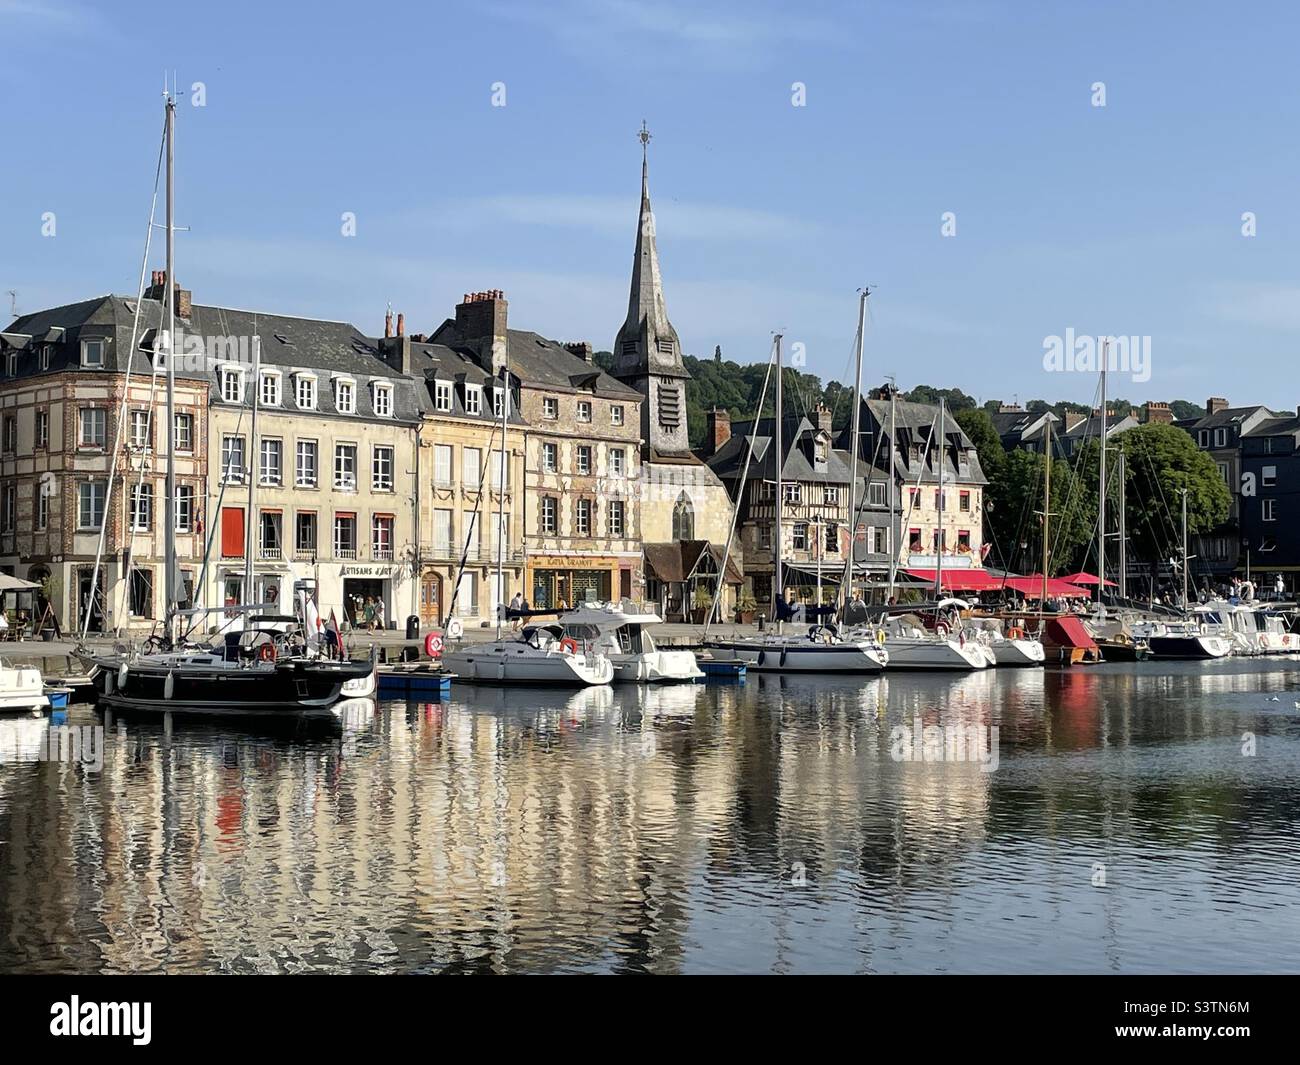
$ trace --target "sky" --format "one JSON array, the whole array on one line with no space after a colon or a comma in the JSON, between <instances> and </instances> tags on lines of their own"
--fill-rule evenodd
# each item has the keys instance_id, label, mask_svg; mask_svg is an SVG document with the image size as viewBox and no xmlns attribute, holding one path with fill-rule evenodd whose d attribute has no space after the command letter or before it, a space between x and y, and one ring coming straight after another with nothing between
<instances>
[{"instance_id":1,"label":"sky","mask_svg":"<svg viewBox=\"0 0 1300 1065\"><path fill-rule=\"evenodd\" d=\"M1293 368L1300 343L1300 137L1300 80L1293 53L1300 13L1287 3L1100 3L891 0L826 4L688 0L479 0L473 3L161 3L0 0L0 92L7 145L0 177L0 310L30 310L138 287L161 129L164 71L182 88L177 145L178 277L197 302L349 321L374 336L390 303L413 333L435 329L467 291L504 289L512 326L609 349L624 318L637 219L643 119L650 129L650 178L668 309L687 354L763 361L774 333L822 379L850 379L859 287L872 287L864 377L960 388L980 399L1093 399L1095 373L1044 368L1049 337L1149 336L1148 373L1112 374L1109 393L1133 400L1221 397L1286 409L1300 404ZM163 265L160 239L148 265Z\"/></svg>"}]
</instances>

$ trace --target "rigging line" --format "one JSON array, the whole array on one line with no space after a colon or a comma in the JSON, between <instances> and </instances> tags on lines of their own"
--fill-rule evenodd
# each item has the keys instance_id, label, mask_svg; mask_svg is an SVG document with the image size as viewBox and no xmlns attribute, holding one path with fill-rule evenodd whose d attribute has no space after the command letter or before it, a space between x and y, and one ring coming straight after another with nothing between
<instances>
[{"instance_id":1,"label":"rigging line","mask_svg":"<svg viewBox=\"0 0 1300 1065\"><path fill-rule=\"evenodd\" d=\"M460 582L465 570L469 554L469 535L478 525L479 511L483 503L483 486L491 464L491 451L500 424L494 419L492 431L488 441L488 462L481 465L477 491L477 497L469 530L466 531L446 615L441 624L445 627L454 615L459 594ZM502 607L501 599L503 589L497 588L498 610ZM504 442L501 448L502 462L506 463ZM501 537L499 528L497 536Z\"/></svg>"},{"instance_id":2,"label":"rigging line","mask_svg":"<svg viewBox=\"0 0 1300 1065\"><path fill-rule=\"evenodd\" d=\"M124 395L128 395L139 336L138 331L145 290L145 276L147 269L159 188L165 152L167 121L165 117L160 144L145 244L141 264L137 298L133 316L131 345L126 358L127 367L124 384ZM112 488L116 472L127 404L125 402L119 412L117 434L114 439L113 455L105 492L104 507L90 589L90 602L87 606L82 631L82 642L87 638L95 595L99 586L99 579L111 510ZM107 595L102 597L103 607L107 607Z\"/></svg>"},{"instance_id":3,"label":"rigging line","mask_svg":"<svg viewBox=\"0 0 1300 1065\"><path fill-rule=\"evenodd\" d=\"M939 417L937 408L936 413L931 423L926 443L926 451L918 463L917 478L916 483L909 495L909 503L907 513L900 525L900 540L902 533L902 529L910 523L911 516L916 506L916 500L921 491L922 478L930 448ZM942 551L942 531L940 530L939 550Z\"/></svg>"},{"instance_id":4,"label":"rigging line","mask_svg":"<svg viewBox=\"0 0 1300 1065\"><path fill-rule=\"evenodd\" d=\"M727 566L734 537L738 516L744 497L745 486L756 442L758 419L756 418L751 428L746 455L732 508L731 521L722 559L719 578L715 588L714 599L705 623L704 633L706 637L716 613L722 589L725 585ZM775 363L776 340L774 340L759 399L757 410L761 411ZM778 509L783 503L774 494L775 505ZM779 473L780 456L776 456ZM776 549L779 555L780 549L779 543Z\"/></svg>"}]
</instances>

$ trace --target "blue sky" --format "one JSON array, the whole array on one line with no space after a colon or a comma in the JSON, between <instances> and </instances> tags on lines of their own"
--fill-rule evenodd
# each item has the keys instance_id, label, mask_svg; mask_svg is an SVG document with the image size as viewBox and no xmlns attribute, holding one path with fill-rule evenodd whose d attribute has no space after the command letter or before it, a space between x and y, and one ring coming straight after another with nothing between
<instances>
[{"instance_id":1,"label":"blue sky","mask_svg":"<svg viewBox=\"0 0 1300 1065\"><path fill-rule=\"evenodd\" d=\"M0 299L16 289L22 311L136 286L161 122L162 70L206 85L206 106L179 109L179 275L197 301L348 320L374 334L390 301L415 332L436 326L466 290L504 288L514 326L609 348L625 313L639 186L639 122L651 126L651 182L669 310L688 353L762 360L774 329L805 348L810 372L847 378L858 286L877 286L867 350L868 378L957 386L981 398L1092 398L1094 377L1043 371L1043 338L1066 333L1150 335L1151 380L1113 382L1112 395L1297 405L1300 387L1291 384L1300 333L1299 83L1292 54L1300 17L1285 4L983 2L792 4L667 0L362 4L225 2L214 5L0 0L0 86L8 149L0 183ZM356 212L357 236L340 235L342 212ZM55 212L57 236L40 235L45 211ZM806 84L806 107L791 106L793 83ZM1257 236L1241 235L1245 211L1256 213ZM956 236L941 236L941 217L955 212ZM505 83L506 107L491 106L495 82ZM1096 81L1105 82L1106 107L1091 105Z\"/></svg>"}]
</instances>

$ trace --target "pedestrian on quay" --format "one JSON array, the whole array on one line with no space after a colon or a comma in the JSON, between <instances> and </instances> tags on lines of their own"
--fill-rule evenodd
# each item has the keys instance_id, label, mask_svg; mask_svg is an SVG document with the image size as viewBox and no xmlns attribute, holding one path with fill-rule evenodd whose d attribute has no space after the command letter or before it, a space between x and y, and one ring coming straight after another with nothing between
<instances>
[{"instance_id":1,"label":"pedestrian on quay","mask_svg":"<svg viewBox=\"0 0 1300 1065\"><path fill-rule=\"evenodd\" d=\"M509 607L510 611L521 611L525 609L522 591L516 591L510 602ZM518 632L520 625L520 619L517 613L512 622L512 631Z\"/></svg>"}]
</instances>

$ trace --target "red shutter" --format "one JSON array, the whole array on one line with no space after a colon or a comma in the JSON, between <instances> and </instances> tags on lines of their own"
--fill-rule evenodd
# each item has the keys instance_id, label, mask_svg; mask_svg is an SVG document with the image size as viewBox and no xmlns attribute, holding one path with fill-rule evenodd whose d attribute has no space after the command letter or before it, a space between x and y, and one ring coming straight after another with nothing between
<instances>
[{"instance_id":1,"label":"red shutter","mask_svg":"<svg viewBox=\"0 0 1300 1065\"><path fill-rule=\"evenodd\" d=\"M227 557L243 557L245 546L244 536L245 530L243 508L229 507L222 507L222 556Z\"/></svg>"}]
</instances>

